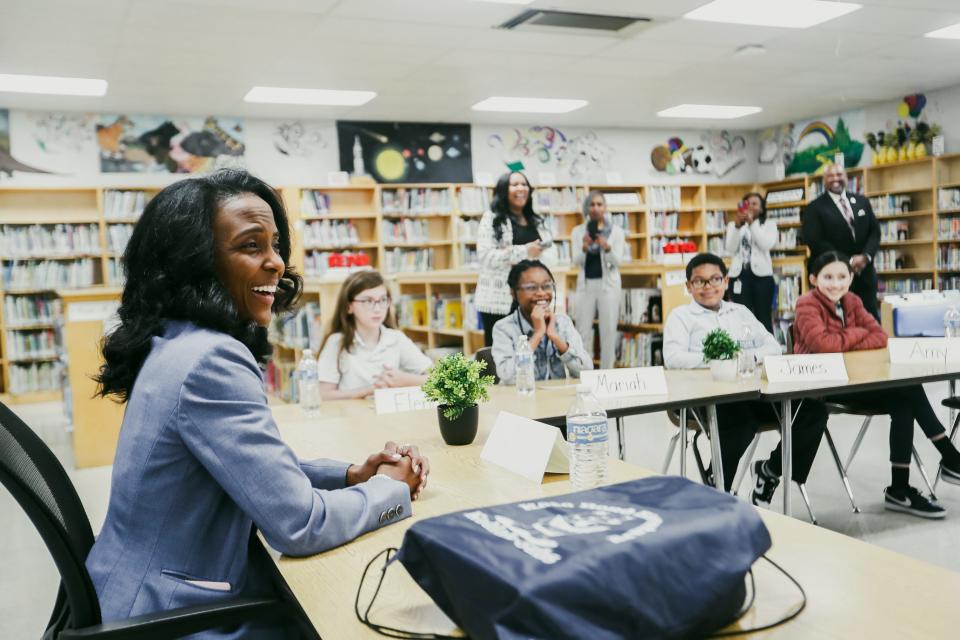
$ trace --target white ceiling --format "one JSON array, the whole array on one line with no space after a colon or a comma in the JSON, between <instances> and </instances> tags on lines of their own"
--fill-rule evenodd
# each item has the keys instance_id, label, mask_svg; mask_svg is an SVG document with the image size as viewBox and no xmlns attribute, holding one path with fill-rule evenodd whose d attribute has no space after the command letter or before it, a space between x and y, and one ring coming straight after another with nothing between
<instances>
[{"instance_id":1,"label":"white ceiling","mask_svg":"<svg viewBox=\"0 0 960 640\"><path fill-rule=\"evenodd\" d=\"M0 105L12 108L358 119L532 123L545 117L473 112L469 106L492 94L587 99L591 104L575 113L549 117L554 124L641 127L677 127L677 122L656 118L655 111L683 102L759 105L763 113L727 122L739 128L754 128L855 107L960 83L960 42L922 38L927 31L960 22L960 0L860 0L861 10L805 31L684 21L679 17L708 0L538 0L528 7L651 17L653 24L627 38L606 35L505 31L492 28L524 10L516 5L457 0L0 0L0 72L105 78L110 84L107 97L90 99L0 93ZM372 90L379 96L362 108L246 105L242 97L254 85ZM734 50L745 44L764 44L767 56L735 57ZM687 122L683 126L711 126L711 122Z\"/></svg>"}]
</instances>

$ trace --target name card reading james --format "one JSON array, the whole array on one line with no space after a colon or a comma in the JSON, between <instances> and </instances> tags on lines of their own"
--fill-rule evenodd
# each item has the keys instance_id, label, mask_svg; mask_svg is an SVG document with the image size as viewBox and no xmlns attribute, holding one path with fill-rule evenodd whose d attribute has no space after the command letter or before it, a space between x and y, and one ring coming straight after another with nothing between
<instances>
[{"instance_id":1,"label":"name card reading james","mask_svg":"<svg viewBox=\"0 0 960 640\"><path fill-rule=\"evenodd\" d=\"M767 378L770 383L794 382L847 381L848 376L842 354L823 354L768 356L764 357L764 365Z\"/></svg>"},{"instance_id":2,"label":"name card reading james","mask_svg":"<svg viewBox=\"0 0 960 640\"><path fill-rule=\"evenodd\" d=\"M960 338L889 338L888 343L889 358L892 364L943 364L960 362Z\"/></svg>"},{"instance_id":3,"label":"name card reading james","mask_svg":"<svg viewBox=\"0 0 960 640\"><path fill-rule=\"evenodd\" d=\"M437 403L427 400L420 387L412 386L406 387L376 389L374 394L376 413L382 414L411 411L436 407Z\"/></svg>"},{"instance_id":4,"label":"name card reading james","mask_svg":"<svg viewBox=\"0 0 960 640\"><path fill-rule=\"evenodd\" d=\"M536 483L541 483L545 473L569 473L568 443L563 439L560 429L547 424L507 412L501 411L498 415L480 456L482 460L495 464Z\"/></svg>"},{"instance_id":5,"label":"name card reading james","mask_svg":"<svg viewBox=\"0 0 960 640\"><path fill-rule=\"evenodd\" d=\"M600 370L589 370L581 371L581 383L590 385L596 398L606 398L645 395L666 395L668 391L663 366L646 367Z\"/></svg>"}]
</instances>

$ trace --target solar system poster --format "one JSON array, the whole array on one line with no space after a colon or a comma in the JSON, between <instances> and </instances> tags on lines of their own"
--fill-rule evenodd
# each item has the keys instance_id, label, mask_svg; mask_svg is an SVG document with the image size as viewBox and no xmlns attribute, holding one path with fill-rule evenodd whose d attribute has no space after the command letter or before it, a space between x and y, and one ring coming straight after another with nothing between
<instances>
[{"instance_id":1,"label":"solar system poster","mask_svg":"<svg viewBox=\"0 0 960 640\"><path fill-rule=\"evenodd\" d=\"M470 124L419 123L358 121L337 121L337 130L341 170L353 176L370 175L379 183L468 183L473 182Z\"/></svg>"}]
</instances>

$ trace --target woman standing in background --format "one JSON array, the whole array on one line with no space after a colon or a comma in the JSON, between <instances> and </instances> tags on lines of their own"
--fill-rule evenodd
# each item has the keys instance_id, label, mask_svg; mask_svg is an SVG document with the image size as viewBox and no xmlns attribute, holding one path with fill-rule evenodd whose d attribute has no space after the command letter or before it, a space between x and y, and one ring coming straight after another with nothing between
<instances>
[{"instance_id":1,"label":"woman standing in background","mask_svg":"<svg viewBox=\"0 0 960 640\"><path fill-rule=\"evenodd\" d=\"M573 263L580 268L577 281L575 312L576 324L587 351L592 360L594 353L594 340L593 321L599 313L600 345L600 369L611 369L614 365L621 290L620 262L623 258L625 239L623 229L614 225L608 212L605 197L600 191L591 191L583 202L582 209L585 222L572 230L571 237Z\"/></svg>"},{"instance_id":2,"label":"woman standing in background","mask_svg":"<svg viewBox=\"0 0 960 640\"><path fill-rule=\"evenodd\" d=\"M512 266L526 259L539 260L550 266L556 263L556 249L541 217L534 213L532 201L532 189L526 176L520 172L509 172L500 177L495 187L490 211L484 213L479 224L477 244L480 270L476 291L476 306L482 317L486 346L492 346L493 325L511 311L512 298L506 279Z\"/></svg>"},{"instance_id":3,"label":"woman standing in background","mask_svg":"<svg viewBox=\"0 0 960 640\"><path fill-rule=\"evenodd\" d=\"M765 197L756 192L750 192L745 195L737 211L735 219L727 224L725 239L725 250L732 255L732 263L729 272L731 296L732 301L746 306L764 326L768 332L773 333L772 322L772 311L776 287L773 276L771 250L776 245L778 238L778 228L774 221L767 218Z\"/></svg>"}]
</instances>

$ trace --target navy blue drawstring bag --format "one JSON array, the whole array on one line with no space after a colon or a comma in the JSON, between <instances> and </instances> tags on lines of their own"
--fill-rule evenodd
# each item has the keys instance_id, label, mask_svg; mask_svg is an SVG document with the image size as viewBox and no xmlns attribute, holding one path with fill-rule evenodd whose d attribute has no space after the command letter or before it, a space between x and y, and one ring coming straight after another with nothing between
<instances>
[{"instance_id":1,"label":"navy blue drawstring bag","mask_svg":"<svg viewBox=\"0 0 960 640\"><path fill-rule=\"evenodd\" d=\"M409 573L447 615L475 640L566 639L678 638L705 635L734 621L741 612L746 596L745 575L755 562L771 545L769 534L754 508L735 497L679 477L664 476L633 481L554 497L458 512L417 522L407 531L397 557Z\"/></svg>"}]
</instances>

